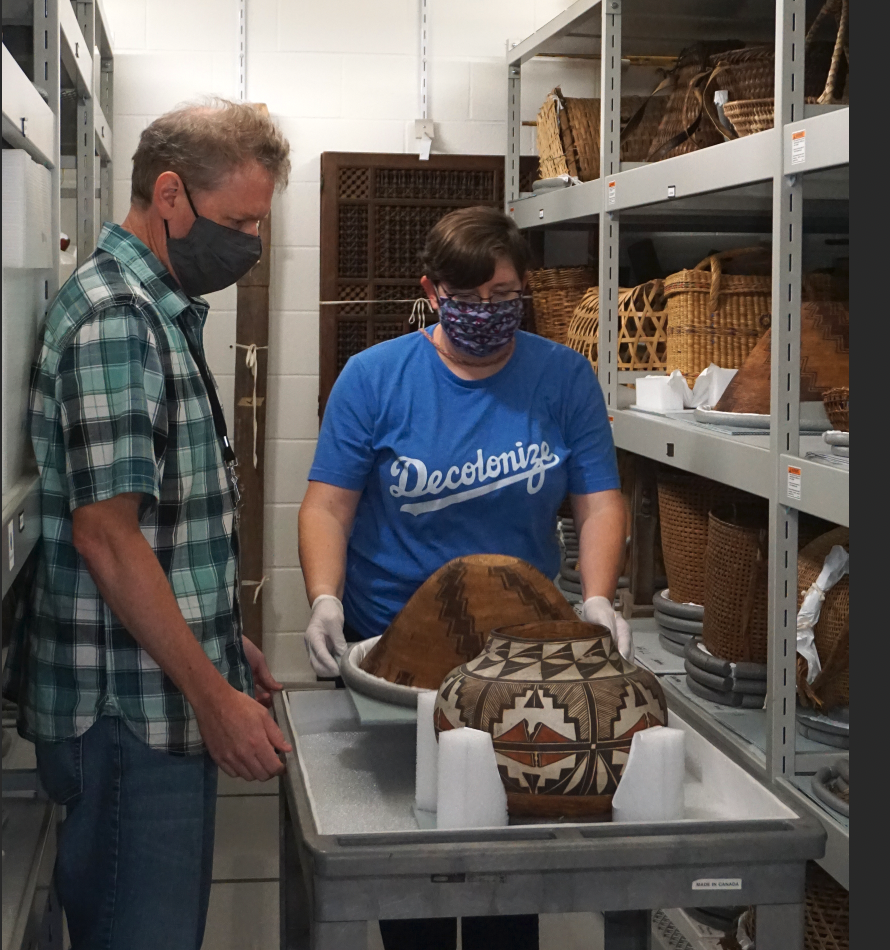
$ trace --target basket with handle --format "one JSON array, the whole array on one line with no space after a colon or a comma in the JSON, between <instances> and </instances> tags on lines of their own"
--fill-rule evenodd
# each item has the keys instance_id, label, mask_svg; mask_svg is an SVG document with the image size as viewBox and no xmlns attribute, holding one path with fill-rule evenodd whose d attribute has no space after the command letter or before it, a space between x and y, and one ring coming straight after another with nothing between
<instances>
[{"instance_id":1,"label":"basket with handle","mask_svg":"<svg viewBox=\"0 0 890 950\"><path fill-rule=\"evenodd\" d=\"M539 174L542 179L569 174L583 182L598 179L600 171L600 99L564 97L559 86L551 91L537 114L537 144L539 159ZM622 133L621 146L621 161L644 161L665 108L666 99L638 96L628 96L621 99L621 117L623 126L639 110L643 108L640 118L626 136Z\"/></svg>"},{"instance_id":2,"label":"basket with handle","mask_svg":"<svg viewBox=\"0 0 890 950\"><path fill-rule=\"evenodd\" d=\"M665 370L667 347L667 314L665 305L663 281L656 279L632 288L619 288L618 297L619 327L617 349L617 369L656 372ZM599 288L593 286L581 299L569 324L566 344L588 358L596 373L598 366Z\"/></svg>"},{"instance_id":3,"label":"basket with handle","mask_svg":"<svg viewBox=\"0 0 890 950\"><path fill-rule=\"evenodd\" d=\"M667 373L679 368L689 383L712 362L726 369L738 369L770 326L772 284L769 275L732 275L724 273L724 265L743 258L768 258L768 247L751 247L731 250L711 255L691 269L681 271L664 278L664 289L667 305Z\"/></svg>"},{"instance_id":4,"label":"basket with handle","mask_svg":"<svg viewBox=\"0 0 890 950\"><path fill-rule=\"evenodd\" d=\"M569 325L578 303L595 279L593 271L590 267L542 268L528 272L528 280L532 298L537 333L557 342L565 344Z\"/></svg>"},{"instance_id":5,"label":"basket with handle","mask_svg":"<svg viewBox=\"0 0 890 950\"><path fill-rule=\"evenodd\" d=\"M760 55L757 50L741 51L752 54L747 61L730 53L722 58L707 81L703 95L705 108L715 128L727 139L753 134L773 128L775 107L772 67L774 62L771 48L759 48ZM806 58L804 95L806 103L823 105L840 104L850 101L843 88L849 71L849 0L827 0L809 30L805 42ZM814 38L819 27L826 18L833 15L837 22L837 31L823 89L820 85L825 63L818 55ZM731 100L724 104L724 114L733 128L728 129L720 123L713 105L713 89L727 88Z\"/></svg>"}]
</instances>

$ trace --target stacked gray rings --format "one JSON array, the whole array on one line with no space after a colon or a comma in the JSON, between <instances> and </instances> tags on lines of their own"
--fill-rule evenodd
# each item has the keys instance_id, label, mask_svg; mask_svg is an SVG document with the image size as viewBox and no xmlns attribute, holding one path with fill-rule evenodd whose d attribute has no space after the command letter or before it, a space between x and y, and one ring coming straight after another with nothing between
<instances>
[{"instance_id":1,"label":"stacked gray rings","mask_svg":"<svg viewBox=\"0 0 890 950\"><path fill-rule=\"evenodd\" d=\"M668 588L656 592L653 598L654 616L659 628L659 637L662 647L675 655L682 656L687 645L695 636L701 636L704 610L701 605L679 603L671 601Z\"/></svg>"},{"instance_id":2,"label":"stacked gray rings","mask_svg":"<svg viewBox=\"0 0 890 950\"><path fill-rule=\"evenodd\" d=\"M579 552L579 543L572 518L560 518L558 535L560 540L561 554L561 562L560 571L557 579L557 585L571 604L578 604L582 602L582 590L579 573L576 568Z\"/></svg>"},{"instance_id":3,"label":"stacked gray rings","mask_svg":"<svg viewBox=\"0 0 890 950\"><path fill-rule=\"evenodd\" d=\"M732 663L708 653L699 638L693 638L685 647L684 662L687 678L687 685L692 692L701 698L723 705L744 708L762 708L765 700L767 683L767 669L765 665L745 662Z\"/></svg>"},{"instance_id":4,"label":"stacked gray rings","mask_svg":"<svg viewBox=\"0 0 890 950\"><path fill-rule=\"evenodd\" d=\"M821 802L849 819L849 757L844 757L836 761L833 765L821 767L812 779L812 789L814 794Z\"/></svg>"},{"instance_id":5,"label":"stacked gray rings","mask_svg":"<svg viewBox=\"0 0 890 950\"><path fill-rule=\"evenodd\" d=\"M797 729L799 734L813 741L841 749L849 749L849 708L845 707L822 712L816 712L811 710L799 709L797 716Z\"/></svg>"}]
</instances>

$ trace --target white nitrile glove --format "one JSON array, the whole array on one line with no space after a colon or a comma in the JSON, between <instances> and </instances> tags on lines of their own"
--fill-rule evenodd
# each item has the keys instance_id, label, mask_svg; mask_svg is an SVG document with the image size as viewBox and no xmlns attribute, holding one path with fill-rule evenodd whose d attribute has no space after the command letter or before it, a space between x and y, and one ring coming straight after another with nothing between
<instances>
[{"instance_id":1,"label":"white nitrile glove","mask_svg":"<svg viewBox=\"0 0 890 950\"><path fill-rule=\"evenodd\" d=\"M305 636L311 666L318 676L329 678L339 676L339 666L336 658L343 654L347 646L343 632L344 624L344 613L341 601L333 595L323 594L317 597L312 604L311 613Z\"/></svg>"},{"instance_id":2,"label":"white nitrile glove","mask_svg":"<svg viewBox=\"0 0 890 950\"><path fill-rule=\"evenodd\" d=\"M625 619L616 613L608 599L602 596L596 596L587 599L583 604L582 613L582 618L585 622L601 624L610 630L613 640L623 658L629 662L633 662L634 652L632 633L629 625Z\"/></svg>"}]
</instances>

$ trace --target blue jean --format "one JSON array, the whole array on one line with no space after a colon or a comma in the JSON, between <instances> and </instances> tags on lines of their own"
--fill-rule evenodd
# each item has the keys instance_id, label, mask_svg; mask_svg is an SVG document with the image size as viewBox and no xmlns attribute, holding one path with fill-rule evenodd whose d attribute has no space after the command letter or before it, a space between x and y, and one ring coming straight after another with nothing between
<instances>
[{"instance_id":1,"label":"blue jean","mask_svg":"<svg viewBox=\"0 0 890 950\"><path fill-rule=\"evenodd\" d=\"M56 882L60 900L66 913L73 950L199 950L202 943L211 887L218 768L209 755L175 756L151 748L134 735L121 719L104 715L83 735L74 739L36 743L38 773L46 791L55 802L67 806L67 814L59 829Z\"/></svg>"}]
</instances>

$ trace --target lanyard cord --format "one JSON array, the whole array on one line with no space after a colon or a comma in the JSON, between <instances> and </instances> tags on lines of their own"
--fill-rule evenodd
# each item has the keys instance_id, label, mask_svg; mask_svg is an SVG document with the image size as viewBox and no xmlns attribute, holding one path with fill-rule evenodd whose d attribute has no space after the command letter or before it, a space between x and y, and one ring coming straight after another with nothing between
<instances>
[{"instance_id":1,"label":"lanyard cord","mask_svg":"<svg viewBox=\"0 0 890 950\"><path fill-rule=\"evenodd\" d=\"M191 355L197 366L206 390L211 407L215 430L222 444L224 461L228 467L236 464L236 457L228 439L226 422L216 389L203 356L194 343L181 317L176 319L185 337Z\"/></svg>"}]
</instances>

